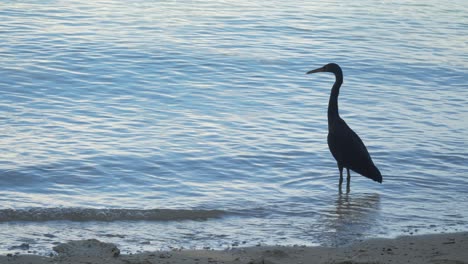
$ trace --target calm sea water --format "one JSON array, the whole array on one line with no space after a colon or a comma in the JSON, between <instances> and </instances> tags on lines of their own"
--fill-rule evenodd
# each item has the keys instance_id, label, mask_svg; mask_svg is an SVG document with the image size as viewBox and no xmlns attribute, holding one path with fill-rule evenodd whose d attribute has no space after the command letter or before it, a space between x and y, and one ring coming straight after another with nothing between
<instances>
[{"instance_id":1,"label":"calm sea water","mask_svg":"<svg viewBox=\"0 0 468 264\"><path fill-rule=\"evenodd\" d=\"M468 4L465 0L443 1L262 1L173 0L167 1L71 1L2 1L0 8L0 253L19 251L14 246L27 243L31 252L48 253L54 244L72 239L94 238L115 243L125 252L183 247L188 248L223 248L261 244L340 245L364 238L468 230L468 46ZM326 143L327 127L326 112L329 94L334 78L328 74L305 75L306 71L334 61L342 66L345 77L339 100L341 115L363 139L385 179L381 185L353 173L351 193L338 194L338 171ZM207 212L211 218L200 219Z\"/></svg>"}]
</instances>

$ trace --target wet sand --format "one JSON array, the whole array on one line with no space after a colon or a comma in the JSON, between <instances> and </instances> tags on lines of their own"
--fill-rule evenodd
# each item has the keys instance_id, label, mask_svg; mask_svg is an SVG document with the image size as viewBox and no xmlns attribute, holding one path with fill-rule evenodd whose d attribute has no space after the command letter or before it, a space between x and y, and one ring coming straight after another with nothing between
<instances>
[{"instance_id":1,"label":"wet sand","mask_svg":"<svg viewBox=\"0 0 468 264\"><path fill-rule=\"evenodd\" d=\"M53 249L59 254L57 256L47 257L32 255L18 255L0 256L0 264L22 264L26 263L37 264L47 263L68 264L86 263L91 264L103 263L116 264L204 264L274 264L285 263L298 264L315 263L319 264L323 263L360 264L366 263L371 264L395 263L434 264L459 264L468 263L468 232L461 233L428 235L418 236L407 236L394 239L373 239L353 244L349 246L336 248L318 247L263 247L241 248L221 251L209 250L190 250L160 251L129 255L121 255L119 249L113 244L103 243L96 240L73 241L59 245Z\"/></svg>"}]
</instances>

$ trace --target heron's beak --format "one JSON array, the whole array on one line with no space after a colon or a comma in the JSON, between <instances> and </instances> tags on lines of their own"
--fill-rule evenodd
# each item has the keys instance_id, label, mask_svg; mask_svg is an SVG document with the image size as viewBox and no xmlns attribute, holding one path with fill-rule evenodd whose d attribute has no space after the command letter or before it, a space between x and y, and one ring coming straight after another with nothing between
<instances>
[{"instance_id":1,"label":"heron's beak","mask_svg":"<svg viewBox=\"0 0 468 264\"><path fill-rule=\"evenodd\" d=\"M319 72L324 72L325 71L324 67L320 67L320 68L315 69L307 72L306 74L309 74Z\"/></svg>"}]
</instances>

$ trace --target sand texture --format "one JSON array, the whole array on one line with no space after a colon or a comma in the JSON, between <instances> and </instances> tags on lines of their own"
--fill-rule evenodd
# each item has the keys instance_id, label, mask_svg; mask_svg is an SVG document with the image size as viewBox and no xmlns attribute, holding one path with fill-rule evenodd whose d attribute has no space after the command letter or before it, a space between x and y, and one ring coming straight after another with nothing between
<instances>
[{"instance_id":1,"label":"sand texture","mask_svg":"<svg viewBox=\"0 0 468 264\"><path fill-rule=\"evenodd\" d=\"M459 264L468 263L468 232L463 233L400 237L395 239L371 239L345 247L336 248L318 247L264 247L242 248L222 251L206 250L181 250L162 252L153 252L129 255L121 255L119 250L115 245L101 242L93 239L80 241L73 241L59 245L53 248L59 255L51 257L47 257L31 255L18 255L0 256L0 264L6 263L11 264L40 264L44 263L71 264L85 263L90 264L104 263L115 264L219 264L273 264L288 263L295 264L318 263L352 264L363 263L373 264L382 263L445 264Z\"/></svg>"}]
</instances>

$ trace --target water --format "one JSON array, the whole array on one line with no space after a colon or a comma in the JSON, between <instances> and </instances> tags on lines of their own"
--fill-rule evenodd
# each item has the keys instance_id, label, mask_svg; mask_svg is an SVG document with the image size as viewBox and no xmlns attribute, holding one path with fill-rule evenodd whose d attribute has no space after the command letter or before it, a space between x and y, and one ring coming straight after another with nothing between
<instances>
[{"instance_id":1,"label":"water","mask_svg":"<svg viewBox=\"0 0 468 264\"><path fill-rule=\"evenodd\" d=\"M174 248L219 248L260 245L341 245L364 238L468 230L467 122L468 110L468 4L464 1L327 1L307 3L303 1L184 1L5 1L0 6L0 139L0 253L14 252L13 246L29 243L29 251L46 255L56 243L74 239L94 238L118 244L123 252ZM327 125L326 110L333 77L327 74L307 76L305 72L329 62L342 65L345 77L339 100L341 115L363 139L384 177L382 186L353 173L351 194L338 194L338 171L326 144Z\"/></svg>"}]
</instances>

